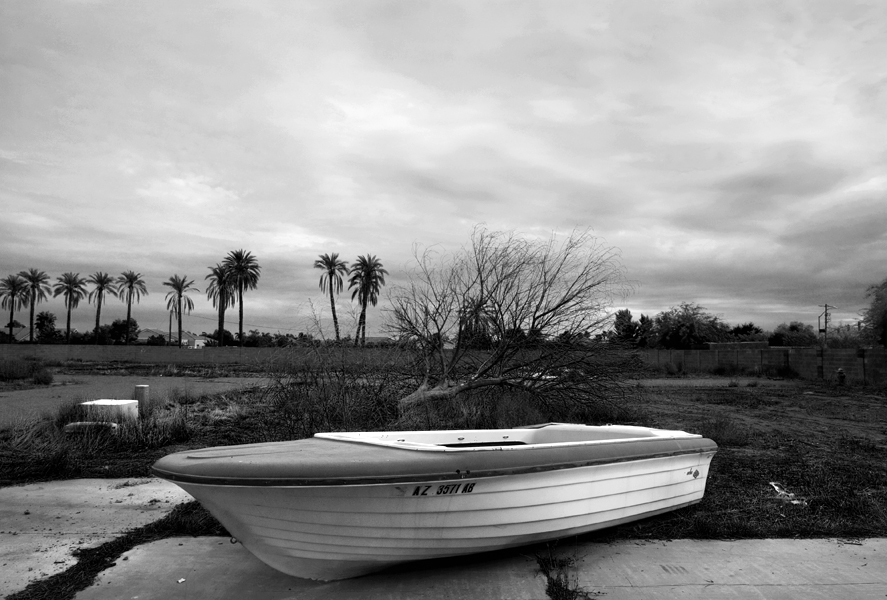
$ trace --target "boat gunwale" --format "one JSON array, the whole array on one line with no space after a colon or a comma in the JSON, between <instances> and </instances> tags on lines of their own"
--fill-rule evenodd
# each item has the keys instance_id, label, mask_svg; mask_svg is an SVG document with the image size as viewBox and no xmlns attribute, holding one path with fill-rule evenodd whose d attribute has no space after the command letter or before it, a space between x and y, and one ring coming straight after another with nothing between
<instances>
[{"instance_id":1,"label":"boat gunwale","mask_svg":"<svg viewBox=\"0 0 887 600\"><path fill-rule=\"evenodd\" d=\"M291 488L312 487L343 487L400 484L418 484L422 483L482 479L496 477L521 475L639 461L692 455L696 454L713 456L717 451L717 446L711 447L684 449L629 456L592 458L578 461L569 461L539 465L488 469L477 471L453 471L433 473L415 473L392 476L363 476L323 478L258 477L254 478L210 476L175 473L152 466L153 474L164 479L177 483L215 486L260 487L287 487Z\"/></svg>"}]
</instances>

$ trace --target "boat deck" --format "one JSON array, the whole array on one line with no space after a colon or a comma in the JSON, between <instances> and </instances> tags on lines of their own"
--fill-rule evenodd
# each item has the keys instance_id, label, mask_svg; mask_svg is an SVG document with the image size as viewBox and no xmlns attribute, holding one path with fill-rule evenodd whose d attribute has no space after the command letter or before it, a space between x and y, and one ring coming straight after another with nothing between
<instances>
[{"instance_id":1,"label":"boat deck","mask_svg":"<svg viewBox=\"0 0 887 600\"><path fill-rule=\"evenodd\" d=\"M417 450L486 448L516 446L584 445L649 440L702 438L702 436L681 431L653 429L642 427L611 425L597 426L551 423L527 427L508 429L419 431L324 433L315 434L316 438L394 447Z\"/></svg>"},{"instance_id":2,"label":"boat deck","mask_svg":"<svg viewBox=\"0 0 887 600\"><path fill-rule=\"evenodd\" d=\"M715 443L698 435L683 432L620 426L589 427L581 425L551 425L505 430L460 430L433 432L322 433L305 440L210 448L183 452L163 457L152 468L156 475L175 482L221 485L269 486L348 485L451 480L547 471L689 454L712 453L718 448Z\"/></svg>"}]
</instances>

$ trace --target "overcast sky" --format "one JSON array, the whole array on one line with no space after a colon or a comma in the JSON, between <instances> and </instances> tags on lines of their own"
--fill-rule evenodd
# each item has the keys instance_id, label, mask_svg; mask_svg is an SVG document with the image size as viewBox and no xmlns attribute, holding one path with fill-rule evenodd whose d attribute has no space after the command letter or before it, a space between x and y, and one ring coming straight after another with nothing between
<instances>
[{"instance_id":1,"label":"overcast sky","mask_svg":"<svg viewBox=\"0 0 887 600\"><path fill-rule=\"evenodd\" d=\"M536 236L586 227L619 250L634 292L614 304L650 316L686 301L700 304L732 325L751 320L766 329L794 319L815 325L824 303L838 307L833 318L851 323L866 306L865 289L887 275L887 2L815 1L446 1L84 1L0 0L0 277L33 267L51 274L140 271L150 291L132 313L142 328L168 326L162 282L177 273L196 280L195 311L184 319L185 330L215 330L214 310L204 294L206 273L232 249L249 249L263 266L259 287L245 296L245 328L287 332L310 331L311 304L328 318L329 304L318 288L317 254L337 252L347 261L370 252L389 270L388 285L401 281L415 243L459 248L477 223ZM95 309L84 301L74 313L74 326L84 332L94 325ZM125 305L113 299L103 310L103 322L125 317ZM353 332L347 292L338 298L346 332ZM65 322L61 298L38 305ZM382 317L378 307L369 313L368 334L379 333ZM228 312L229 329L236 330L236 311Z\"/></svg>"}]
</instances>

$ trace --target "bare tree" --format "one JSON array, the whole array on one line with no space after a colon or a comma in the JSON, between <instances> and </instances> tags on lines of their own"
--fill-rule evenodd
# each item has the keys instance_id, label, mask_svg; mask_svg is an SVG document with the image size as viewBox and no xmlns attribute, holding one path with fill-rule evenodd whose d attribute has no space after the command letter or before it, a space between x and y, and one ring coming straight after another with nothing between
<instances>
[{"instance_id":1,"label":"bare tree","mask_svg":"<svg viewBox=\"0 0 887 600\"><path fill-rule=\"evenodd\" d=\"M417 353L417 388L399 401L402 409L421 401L451 398L468 390L489 386L514 386L537 393L542 400L584 401L608 396L626 360L626 353L614 353L614 345L595 341L594 335L606 329L613 298L627 289L617 251L585 231L575 231L566 238L528 239L511 232L491 232L481 227L475 229L468 245L452 256L430 249L414 251L417 263L406 284L392 289L387 328Z\"/></svg>"}]
</instances>

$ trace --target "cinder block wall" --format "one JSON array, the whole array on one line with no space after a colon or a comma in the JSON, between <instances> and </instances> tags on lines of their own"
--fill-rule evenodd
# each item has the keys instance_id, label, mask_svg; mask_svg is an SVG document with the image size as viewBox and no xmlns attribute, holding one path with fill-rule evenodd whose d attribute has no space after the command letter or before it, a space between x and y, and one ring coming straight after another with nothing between
<instances>
[{"instance_id":1,"label":"cinder block wall","mask_svg":"<svg viewBox=\"0 0 887 600\"><path fill-rule=\"evenodd\" d=\"M234 347L191 349L161 346L132 346L8 344L0 344L0 358L18 358L35 357L48 361L116 362L166 365L164 364L244 365L261 369L314 360L315 354L312 348L244 348ZM396 348L340 348L342 353L355 356L353 360L371 364L375 362L383 363L398 359Z\"/></svg>"},{"instance_id":2,"label":"cinder block wall","mask_svg":"<svg viewBox=\"0 0 887 600\"><path fill-rule=\"evenodd\" d=\"M680 350L639 350L640 357L646 364L691 373L710 373L716 368L736 369L751 373L774 373L780 369L791 368L803 379L821 379L836 381L838 369L843 369L848 382L881 385L887 384L887 349L825 349L801 347L771 347L754 349Z\"/></svg>"},{"instance_id":3,"label":"cinder block wall","mask_svg":"<svg viewBox=\"0 0 887 600\"><path fill-rule=\"evenodd\" d=\"M711 373L716 367L735 368L748 372L770 373L789 366L802 378L836 380L837 369L843 369L848 382L887 385L887 349L830 349L787 347L752 349L684 350L639 350L639 355L646 364L691 373ZM0 344L0 358L21 358L33 356L49 361L67 361L71 360L157 364L245 365L261 369L312 360L313 352L312 348L206 348L195 350L158 346L113 346ZM389 348L342 348L343 352L354 354L354 361L389 363L399 351Z\"/></svg>"},{"instance_id":4,"label":"cinder block wall","mask_svg":"<svg viewBox=\"0 0 887 600\"><path fill-rule=\"evenodd\" d=\"M879 348L880 349L865 350L862 358L861 365L864 369L866 381L883 383L887 382L887 349Z\"/></svg>"},{"instance_id":5,"label":"cinder block wall","mask_svg":"<svg viewBox=\"0 0 887 600\"><path fill-rule=\"evenodd\" d=\"M262 364L284 350L290 351L293 349L263 348L207 348L195 350L174 347L137 345L129 346L75 345L36 345L15 344L11 345L0 345L0 357L24 357L33 356L50 361L87 361L144 363L153 364Z\"/></svg>"}]
</instances>

